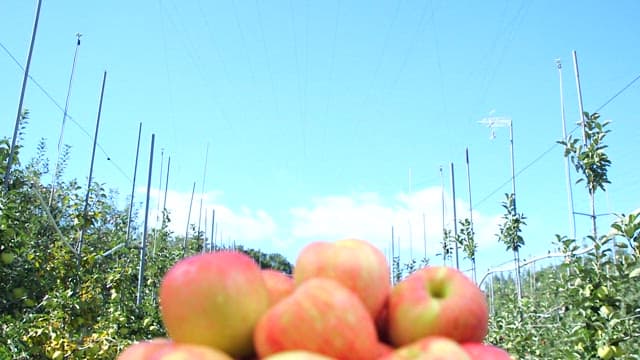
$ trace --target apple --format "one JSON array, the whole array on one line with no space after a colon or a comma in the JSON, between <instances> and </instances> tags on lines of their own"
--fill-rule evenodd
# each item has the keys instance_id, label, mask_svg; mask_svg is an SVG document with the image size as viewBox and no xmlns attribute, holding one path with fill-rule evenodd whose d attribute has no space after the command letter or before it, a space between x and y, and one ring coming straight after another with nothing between
<instances>
[{"instance_id":1,"label":"apple","mask_svg":"<svg viewBox=\"0 0 640 360\"><path fill-rule=\"evenodd\" d=\"M170 339L160 338L150 340L138 342L130 345L121 352L117 358L117 360L143 360L150 359L153 354L166 347L171 344Z\"/></svg>"},{"instance_id":2,"label":"apple","mask_svg":"<svg viewBox=\"0 0 640 360\"><path fill-rule=\"evenodd\" d=\"M383 342L380 342L376 345L375 350L375 359L379 359L390 354L394 351L394 348L390 345Z\"/></svg>"},{"instance_id":3,"label":"apple","mask_svg":"<svg viewBox=\"0 0 640 360\"><path fill-rule=\"evenodd\" d=\"M402 360L406 359L435 360L473 360L458 343L448 338L440 336L429 336L412 343L399 348L380 359L385 360Z\"/></svg>"},{"instance_id":4,"label":"apple","mask_svg":"<svg viewBox=\"0 0 640 360\"><path fill-rule=\"evenodd\" d=\"M289 275L277 270L269 269L262 270L262 274L269 296L269 301L270 305L273 305L293 292L295 288L295 284L293 278Z\"/></svg>"},{"instance_id":5,"label":"apple","mask_svg":"<svg viewBox=\"0 0 640 360\"><path fill-rule=\"evenodd\" d=\"M312 278L299 285L293 293L270 308L259 321L254 332L254 341L257 354L261 358L289 350L303 350L313 352L340 359L367 359L374 358L378 341L374 323L366 308L355 294L336 281L326 278Z\"/></svg>"},{"instance_id":6,"label":"apple","mask_svg":"<svg viewBox=\"0 0 640 360\"><path fill-rule=\"evenodd\" d=\"M434 266L420 269L407 277L396 285L389 296L389 334L392 344L399 346L407 344L427 336L439 335L450 338L460 343L469 342L482 342L488 331L488 307L484 293L463 273L453 268L441 266Z\"/></svg>"},{"instance_id":7,"label":"apple","mask_svg":"<svg viewBox=\"0 0 640 360\"><path fill-rule=\"evenodd\" d=\"M11 264L15 258L15 254L9 251L5 251L0 254L0 259L2 262L3 263L7 265Z\"/></svg>"},{"instance_id":8,"label":"apple","mask_svg":"<svg viewBox=\"0 0 640 360\"><path fill-rule=\"evenodd\" d=\"M185 360L189 359L198 360L233 360L230 356L222 352L209 347L199 345L174 343L169 339L161 338L157 338L151 340L135 343L126 348L115 360Z\"/></svg>"},{"instance_id":9,"label":"apple","mask_svg":"<svg viewBox=\"0 0 640 360\"><path fill-rule=\"evenodd\" d=\"M478 343L463 343L462 347L470 356L472 360L512 360L511 356L504 350L500 348L490 344Z\"/></svg>"},{"instance_id":10,"label":"apple","mask_svg":"<svg viewBox=\"0 0 640 360\"><path fill-rule=\"evenodd\" d=\"M389 267L383 253L368 242L357 239L343 239L332 243L328 242L313 242L303 248L297 258L293 273L295 282L299 285L310 278L319 277L325 277L338 281L357 295L365 305L372 317L375 317L383 306L391 288Z\"/></svg>"},{"instance_id":11,"label":"apple","mask_svg":"<svg viewBox=\"0 0 640 360\"><path fill-rule=\"evenodd\" d=\"M161 349L152 355L148 360L234 360L229 355L219 350L210 347L199 345L174 343Z\"/></svg>"},{"instance_id":12,"label":"apple","mask_svg":"<svg viewBox=\"0 0 640 360\"><path fill-rule=\"evenodd\" d=\"M253 259L243 253L230 251L222 251L195 255L181 260L172 266L164 276L160 286L159 294L161 315L169 337L179 343L188 343L209 346L225 352L234 357L245 357L253 354L253 331L256 323L269 307L269 295L259 267Z\"/></svg>"},{"instance_id":13,"label":"apple","mask_svg":"<svg viewBox=\"0 0 640 360\"><path fill-rule=\"evenodd\" d=\"M312 352L300 350L293 350L277 353L266 357L262 360L331 360L335 358L330 357L320 354Z\"/></svg>"},{"instance_id":14,"label":"apple","mask_svg":"<svg viewBox=\"0 0 640 360\"><path fill-rule=\"evenodd\" d=\"M379 340L385 343L390 344L389 331L388 332L389 324L389 318L388 314L389 306L388 296L384 302L383 306L375 317L374 321L378 334Z\"/></svg>"}]
</instances>

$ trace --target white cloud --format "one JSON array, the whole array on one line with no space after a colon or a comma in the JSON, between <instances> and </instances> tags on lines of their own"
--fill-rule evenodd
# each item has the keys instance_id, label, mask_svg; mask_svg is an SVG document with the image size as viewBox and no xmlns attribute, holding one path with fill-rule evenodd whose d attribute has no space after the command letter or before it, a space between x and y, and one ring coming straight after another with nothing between
<instances>
[{"instance_id":1,"label":"white cloud","mask_svg":"<svg viewBox=\"0 0 640 360\"><path fill-rule=\"evenodd\" d=\"M215 208L215 224L214 237L217 243L229 244L235 241L249 247L258 247L260 241L274 237L277 229L276 223L266 211L260 209L254 210L247 207L243 207L236 211L221 203L222 192L217 191L194 195L189 215L189 205L191 201L191 193L182 193L168 190L166 197L166 207L169 213L170 220L169 229L179 236L184 236L187 229L187 222L194 225L206 234L206 238L211 238L212 231L211 227L213 212ZM155 188L150 192L151 202L149 212L149 227L159 227L160 218L159 214L164 200L164 192L160 192ZM146 192L142 188L139 192Z\"/></svg>"},{"instance_id":2,"label":"white cloud","mask_svg":"<svg viewBox=\"0 0 640 360\"><path fill-rule=\"evenodd\" d=\"M216 242L220 243L221 237L226 245L235 240L239 244L269 252L279 252L294 261L301 248L312 241L333 241L343 238L360 238L371 242L390 257L391 228L394 228L395 238L400 244L403 260L412 255L416 259L422 258L424 253L424 240L426 236L427 254L435 264L441 262L433 257L439 252L442 235L442 193L438 186L418 190L410 194L399 193L389 198L370 192L348 195L336 195L313 198L308 205L290 209L288 218L275 220L266 210L243 207L235 209L223 203L223 192L211 192L203 194L201 229L211 238L211 213L214 208L217 229L215 233ZM168 191L166 204L171 220L169 227L177 236L185 236L191 194ZM491 215L473 211L474 228L480 251L495 247L500 215ZM158 200L163 201L164 193L152 189L149 222L150 227L158 227ZM197 227L200 210L200 194L195 194L189 223ZM445 192L445 227L453 228L451 196ZM456 202L457 218L462 219L469 216L468 203L458 198ZM144 194L145 190L140 188L139 193ZM205 229L205 216L207 224Z\"/></svg>"},{"instance_id":3,"label":"white cloud","mask_svg":"<svg viewBox=\"0 0 640 360\"><path fill-rule=\"evenodd\" d=\"M385 252L390 251L391 228L393 225L395 238L399 240L403 256L411 255L415 258L422 258L424 251L424 241L426 237L428 257L432 257L439 251L442 234L442 193L440 187L429 187L409 194L400 192L387 205L379 195L372 193L357 194L349 196L331 196L316 198L309 207L300 207L290 210L293 217L291 231L293 237L302 241L324 240L329 241L350 237L365 239L373 243ZM481 249L495 245L500 215L492 216L474 211L473 216L476 238ZM453 229L451 197L445 192L445 227ZM469 216L469 205L464 201L456 199L456 211L458 220Z\"/></svg>"}]
</instances>

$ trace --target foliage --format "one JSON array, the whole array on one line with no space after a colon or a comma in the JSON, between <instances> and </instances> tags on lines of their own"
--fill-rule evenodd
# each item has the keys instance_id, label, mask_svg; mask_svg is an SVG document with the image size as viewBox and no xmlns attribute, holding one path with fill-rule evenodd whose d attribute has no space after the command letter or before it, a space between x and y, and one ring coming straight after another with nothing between
<instances>
[{"instance_id":1,"label":"foliage","mask_svg":"<svg viewBox=\"0 0 640 360\"><path fill-rule=\"evenodd\" d=\"M609 121L599 122L600 115L597 113L590 114L584 111L583 118L583 139L577 139L570 136L565 140L557 142L565 146L564 156L569 157L574 165L576 170L582 177L577 180L577 183L584 182L589 193L591 205L592 236L597 239L597 231L595 201L595 194L598 189L605 191L605 185L610 183L608 176L608 169L612 163L605 151L608 146L604 144L604 140L610 130L606 129L610 122Z\"/></svg>"},{"instance_id":2,"label":"foliage","mask_svg":"<svg viewBox=\"0 0 640 360\"><path fill-rule=\"evenodd\" d=\"M612 164L606 153L607 145L604 144L604 138L611 131L605 128L611 123L609 121L599 122L600 114L596 113L591 114L584 112L584 139L568 137L567 141L559 141L559 143L565 146L565 156L570 158L577 172L581 174L583 178L578 179L577 183L584 182L590 194L595 193L597 189L605 190L605 185L610 183L607 175L608 167Z\"/></svg>"},{"instance_id":3,"label":"foliage","mask_svg":"<svg viewBox=\"0 0 640 360\"><path fill-rule=\"evenodd\" d=\"M92 182L86 218L83 213L86 190L75 180L63 181L59 175L56 180L56 191L51 197L51 186L42 185L41 180L50 172L45 148L42 140L38 146L37 155L23 166L19 160L20 145L16 146L10 182L0 197L0 319L0 359L114 359L123 348L132 342L166 335L158 309L157 291L165 271L182 257L182 238L174 236L168 229L169 215L165 211L160 229L150 229L148 237L148 254L139 306L136 305L141 236L136 226L133 227L131 240L127 243L128 206L122 210L117 204L118 192L106 189L104 184ZM274 268L290 273L293 267L281 254L266 254L254 249L245 249L239 246L237 250L247 253L265 268ZM5 167L9 151L9 141L3 138L0 142L0 164ZM202 234L196 234L190 244L192 253L202 250ZM65 169L69 153L67 148L60 160L58 175ZM78 254L77 247L80 231L84 227L85 235L82 253Z\"/></svg>"},{"instance_id":4,"label":"foliage","mask_svg":"<svg viewBox=\"0 0 640 360\"><path fill-rule=\"evenodd\" d=\"M459 221L461 227L456 237L456 240L460 246L461 246L466 258L472 262L472 277L475 282L476 276L476 262L477 242L475 241L473 227L470 218L466 218Z\"/></svg>"}]
</instances>

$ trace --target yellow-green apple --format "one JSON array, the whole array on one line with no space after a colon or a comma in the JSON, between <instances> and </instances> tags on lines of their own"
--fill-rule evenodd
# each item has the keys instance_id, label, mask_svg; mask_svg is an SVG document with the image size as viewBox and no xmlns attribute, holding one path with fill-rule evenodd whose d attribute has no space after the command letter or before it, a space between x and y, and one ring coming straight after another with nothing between
<instances>
[{"instance_id":1,"label":"yellow-green apple","mask_svg":"<svg viewBox=\"0 0 640 360\"><path fill-rule=\"evenodd\" d=\"M5 264L11 264L15 258L15 254L9 251L5 251L1 253L0 254L0 260Z\"/></svg>"},{"instance_id":2,"label":"yellow-green apple","mask_svg":"<svg viewBox=\"0 0 640 360\"><path fill-rule=\"evenodd\" d=\"M490 344L480 343L463 343L462 347L470 356L472 360L512 360L511 356L505 350L498 347Z\"/></svg>"},{"instance_id":3,"label":"yellow-green apple","mask_svg":"<svg viewBox=\"0 0 640 360\"><path fill-rule=\"evenodd\" d=\"M324 277L333 279L339 282L359 296L361 300L365 305L372 317L376 316L382 307L391 287L389 269L385 256L380 250L364 240L354 239L345 239L332 242L313 242L304 247L298 256L294 270L294 279L297 285L308 279L316 277Z\"/></svg>"},{"instance_id":4,"label":"yellow-green apple","mask_svg":"<svg viewBox=\"0 0 640 360\"><path fill-rule=\"evenodd\" d=\"M292 350L278 353L266 357L262 360L331 360L335 358L324 355L317 353L301 350Z\"/></svg>"},{"instance_id":5,"label":"yellow-green apple","mask_svg":"<svg viewBox=\"0 0 640 360\"><path fill-rule=\"evenodd\" d=\"M148 340L135 343L130 345L121 352L117 358L117 360L143 360L150 359L152 355L156 353L160 350L172 344L171 340L163 338L155 338L157 339Z\"/></svg>"},{"instance_id":6,"label":"yellow-green apple","mask_svg":"<svg viewBox=\"0 0 640 360\"><path fill-rule=\"evenodd\" d=\"M460 345L454 341L448 338L440 336L429 336L403 346L395 350L391 353L381 358L381 360L472 360Z\"/></svg>"},{"instance_id":7,"label":"yellow-green apple","mask_svg":"<svg viewBox=\"0 0 640 360\"><path fill-rule=\"evenodd\" d=\"M303 350L313 352L340 359L369 359L374 358L378 341L374 323L366 308L355 294L334 280L323 278L312 278L299 285L293 293L270 308L259 321L254 332L254 341L257 354L261 358L285 351L294 350Z\"/></svg>"},{"instance_id":8,"label":"yellow-green apple","mask_svg":"<svg viewBox=\"0 0 640 360\"><path fill-rule=\"evenodd\" d=\"M262 275L269 294L270 305L273 305L293 292L295 288L295 284L291 276L280 271L271 269L262 269Z\"/></svg>"},{"instance_id":9,"label":"yellow-green apple","mask_svg":"<svg viewBox=\"0 0 640 360\"><path fill-rule=\"evenodd\" d=\"M394 286L389 297L389 335L392 343L397 346L402 346L427 336L439 335L448 337L458 342L482 342L488 331L488 307L484 293L463 273L453 268L440 266L422 268L410 275Z\"/></svg>"},{"instance_id":10,"label":"yellow-green apple","mask_svg":"<svg viewBox=\"0 0 640 360\"><path fill-rule=\"evenodd\" d=\"M224 351L233 357L244 357L253 354L253 331L256 323L269 307L269 295L259 267L253 259L241 252L223 251L196 255L183 259L170 268L163 278L159 292L161 316L170 338L179 343L187 343L205 345Z\"/></svg>"}]
</instances>

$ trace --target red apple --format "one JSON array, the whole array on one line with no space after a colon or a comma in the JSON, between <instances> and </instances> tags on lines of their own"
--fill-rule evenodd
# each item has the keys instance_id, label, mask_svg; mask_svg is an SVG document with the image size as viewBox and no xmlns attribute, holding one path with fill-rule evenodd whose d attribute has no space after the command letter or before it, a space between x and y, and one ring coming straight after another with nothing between
<instances>
[{"instance_id":1,"label":"red apple","mask_svg":"<svg viewBox=\"0 0 640 360\"><path fill-rule=\"evenodd\" d=\"M430 336L399 348L380 359L385 360L411 360L415 359L424 360L472 360L460 345L454 341L448 338L440 336Z\"/></svg>"},{"instance_id":2,"label":"red apple","mask_svg":"<svg viewBox=\"0 0 640 360\"><path fill-rule=\"evenodd\" d=\"M130 345L121 352L117 358L117 360L143 360L150 359L151 355L166 347L172 343L169 339L160 338L150 340L138 342Z\"/></svg>"},{"instance_id":3,"label":"red apple","mask_svg":"<svg viewBox=\"0 0 640 360\"><path fill-rule=\"evenodd\" d=\"M270 305L273 305L285 297L293 293L295 286L294 280L291 276L280 271L269 269L262 270L262 275L269 294Z\"/></svg>"},{"instance_id":4,"label":"red apple","mask_svg":"<svg viewBox=\"0 0 640 360\"><path fill-rule=\"evenodd\" d=\"M381 251L366 241L355 239L344 239L332 243L326 242L314 242L303 248L297 259L294 271L294 279L297 285L308 279L316 277L325 277L338 281L357 295L365 305L372 317L376 316L382 307L390 291L391 286L389 268L384 255Z\"/></svg>"},{"instance_id":5,"label":"red apple","mask_svg":"<svg viewBox=\"0 0 640 360\"><path fill-rule=\"evenodd\" d=\"M500 348L490 344L478 343L465 343L461 345L465 351L469 354L472 360L512 360L512 357L504 350Z\"/></svg>"},{"instance_id":6,"label":"red apple","mask_svg":"<svg viewBox=\"0 0 640 360\"><path fill-rule=\"evenodd\" d=\"M356 295L336 281L325 278L313 278L302 283L293 293L270 308L257 324L254 334L254 342L257 353L261 358L285 351L294 350L303 350L322 354L340 359L369 359L374 357L378 340L373 320L362 303Z\"/></svg>"},{"instance_id":7,"label":"red apple","mask_svg":"<svg viewBox=\"0 0 640 360\"><path fill-rule=\"evenodd\" d=\"M294 350L288 351L277 353L266 357L262 360L330 360L335 359L321 354L312 352L300 350Z\"/></svg>"},{"instance_id":8,"label":"red apple","mask_svg":"<svg viewBox=\"0 0 640 360\"><path fill-rule=\"evenodd\" d=\"M376 346L375 351L375 359L379 359L390 354L394 351L394 348L387 344L383 342L379 342Z\"/></svg>"},{"instance_id":9,"label":"red apple","mask_svg":"<svg viewBox=\"0 0 640 360\"><path fill-rule=\"evenodd\" d=\"M437 266L420 269L407 277L393 288L389 297L389 333L392 343L397 346L405 345L427 336L439 335L448 337L458 342L482 342L488 331L488 308L485 296L481 290L464 274L453 268Z\"/></svg>"},{"instance_id":10,"label":"red apple","mask_svg":"<svg viewBox=\"0 0 640 360\"><path fill-rule=\"evenodd\" d=\"M259 266L248 256L239 252L224 251L196 255L179 261L166 273L162 281L159 292L161 315L169 335L175 342L205 345L221 350L234 357L244 357L253 354L253 331L256 323L269 307L269 296Z\"/></svg>"}]
</instances>

